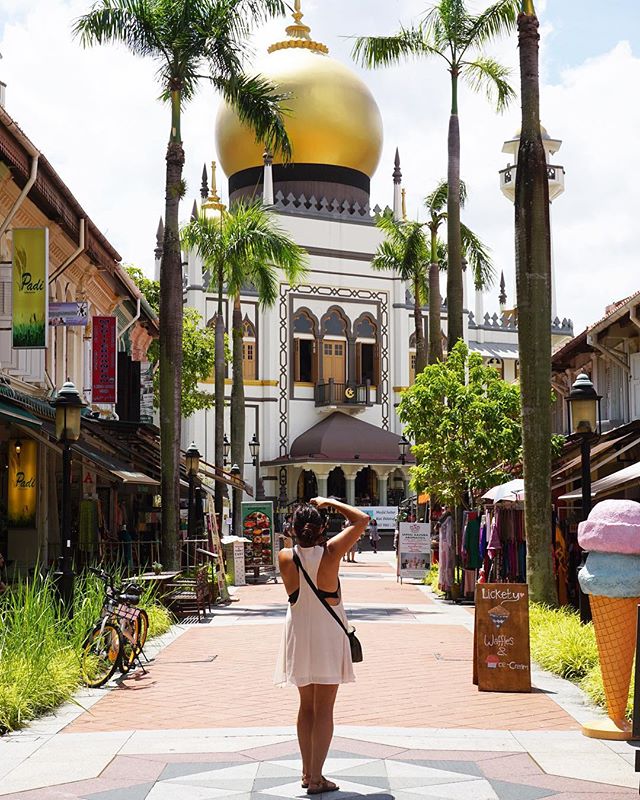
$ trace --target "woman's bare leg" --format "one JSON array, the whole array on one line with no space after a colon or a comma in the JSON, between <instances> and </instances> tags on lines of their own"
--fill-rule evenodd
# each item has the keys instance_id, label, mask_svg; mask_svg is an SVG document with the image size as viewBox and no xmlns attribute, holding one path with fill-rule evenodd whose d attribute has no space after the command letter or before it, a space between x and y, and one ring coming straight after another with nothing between
<instances>
[{"instance_id":1,"label":"woman's bare leg","mask_svg":"<svg viewBox=\"0 0 640 800\"><path fill-rule=\"evenodd\" d=\"M297 732L302 761L302 777L308 779L311 770L312 754L312 740L314 724L314 685L309 685L302 687L298 687L300 698L300 703L297 721Z\"/></svg>"},{"instance_id":2,"label":"woman's bare leg","mask_svg":"<svg viewBox=\"0 0 640 800\"><path fill-rule=\"evenodd\" d=\"M322 771L330 746L334 731L333 714L335 701L339 685L328 685L316 684L314 698L314 719L312 745L312 752L309 777L309 784L319 784L322 780Z\"/></svg>"}]
</instances>

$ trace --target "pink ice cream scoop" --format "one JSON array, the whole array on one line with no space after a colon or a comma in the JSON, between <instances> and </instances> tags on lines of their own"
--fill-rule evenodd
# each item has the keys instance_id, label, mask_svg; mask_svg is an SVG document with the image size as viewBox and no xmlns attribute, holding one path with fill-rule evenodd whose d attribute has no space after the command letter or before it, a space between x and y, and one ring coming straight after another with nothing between
<instances>
[{"instance_id":1,"label":"pink ice cream scoop","mask_svg":"<svg viewBox=\"0 0 640 800\"><path fill-rule=\"evenodd\" d=\"M630 555L640 555L640 503L629 500L604 500L596 505L592 510L587 520L580 523L578 529L578 542L581 547L588 552L601 552Z\"/></svg>"}]
</instances>

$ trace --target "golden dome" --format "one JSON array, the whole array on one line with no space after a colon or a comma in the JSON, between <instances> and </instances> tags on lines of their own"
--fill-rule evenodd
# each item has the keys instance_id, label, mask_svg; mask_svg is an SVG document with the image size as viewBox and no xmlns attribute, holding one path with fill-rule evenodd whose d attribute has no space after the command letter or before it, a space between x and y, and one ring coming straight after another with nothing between
<instances>
[{"instance_id":1,"label":"golden dome","mask_svg":"<svg viewBox=\"0 0 640 800\"><path fill-rule=\"evenodd\" d=\"M277 85L279 91L292 95L283 104L288 110L285 123L292 146L292 161L297 164L320 164L350 168L371 177L375 171L381 155L383 136L381 115L373 95L361 79L343 64L329 57L325 46L310 39L308 27L301 23L302 15L296 1L295 24L287 28L288 39L272 45L266 58L256 66L256 71ZM217 148L221 165L228 177L246 169L262 166L264 145L257 143L251 130L241 123L237 114L224 102L218 112L216 127ZM276 157L274 163L283 163Z\"/></svg>"}]
</instances>

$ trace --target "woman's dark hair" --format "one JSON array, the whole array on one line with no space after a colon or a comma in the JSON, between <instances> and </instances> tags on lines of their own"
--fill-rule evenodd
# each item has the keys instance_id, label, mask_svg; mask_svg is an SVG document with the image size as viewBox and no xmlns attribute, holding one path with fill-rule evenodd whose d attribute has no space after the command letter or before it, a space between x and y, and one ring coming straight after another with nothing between
<instances>
[{"instance_id":1,"label":"woman's dark hair","mask_svg":"<svg viewBox=\"0 0 640 800\"><path fill-rule=\"evenodd\" d=\"M322 543L324 539L324 532L327 522L327 514L325 510L313 505L304 503L298 506L294 509L292 522L293 532L296 542L303 547L311 547Z\"/></svg>"}]
</instances>

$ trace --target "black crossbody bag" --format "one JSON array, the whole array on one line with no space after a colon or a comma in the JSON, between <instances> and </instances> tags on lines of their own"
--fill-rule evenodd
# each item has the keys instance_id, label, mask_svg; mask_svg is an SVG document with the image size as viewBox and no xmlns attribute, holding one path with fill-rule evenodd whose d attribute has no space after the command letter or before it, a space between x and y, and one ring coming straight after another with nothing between
<instances>
[{"instance_id":1,"label":"black crossbody bag","mask_svg":"<svg viewBox=\"0 0 640 800\"><path fill-rule=\"evenodd\" d=\"M318 590L304 568L298 555L294 552L294 561L299 571L301 571L310 587L323 605L339 625L347 636L349 641L352 663L359 663L363 661L363 653L361 644L355 634L355 628L351 627L347 628L329 603L320 595Z\"/></svg>"}]
</instances>

